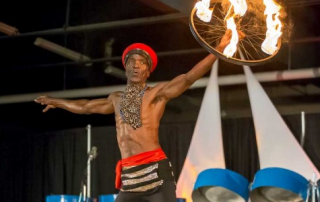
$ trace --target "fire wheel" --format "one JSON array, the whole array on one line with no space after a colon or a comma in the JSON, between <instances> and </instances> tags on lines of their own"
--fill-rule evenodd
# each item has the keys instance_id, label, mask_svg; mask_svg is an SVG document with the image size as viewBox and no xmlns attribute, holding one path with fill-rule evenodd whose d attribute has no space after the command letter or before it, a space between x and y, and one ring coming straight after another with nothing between
<instances>
[{"instance_id":1,"label":"fire wheel","mask_svg":"<svg viewBox=\"0 0 320 202\"><path fill-rule=\"evenodd\" d=\"M220 41L227 29L226 23L224 19L227 13L226 5L222 3L216 3L211 6L213 10L211 20L208 22L201 21L196 14L197 9L195 8L192 10L189 23L191 31L196 40L207 50L221 59L234 64L241 65L255 66L256 65L262 65L270 61L278 52L281 46L281 38L279 38L276 45L277 49L271 54L267 54L262 50L261 45L265 39L267 30L266 20L262 10L249 8L243 17L239 17L234 20L238 30L244 33L245 37L237 43L237 51L230 57L228 57L224 54L216 49L215 48ZM242 52L242 58L240 52Z\"/></svg>"}]
</instances>

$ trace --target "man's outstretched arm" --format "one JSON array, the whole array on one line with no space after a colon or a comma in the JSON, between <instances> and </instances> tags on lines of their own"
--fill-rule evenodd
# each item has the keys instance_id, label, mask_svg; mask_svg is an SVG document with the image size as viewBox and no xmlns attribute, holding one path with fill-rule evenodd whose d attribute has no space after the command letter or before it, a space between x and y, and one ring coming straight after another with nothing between
<instances>
[{"instance_id":1,"label":"man's outstretched arm","mask_svg":"<svg viewBox=\"0 0 320 202\"><path fill-rule=\"evenodd\" d=\"M78 100L70 100L54 98L46 96L41 96L36 99L35 100L36 103L40 103L42 105L47 105L43 112L47 112L50 109L56 108L60 108L76 114L90 114L94 113L101 114L109 114L114 113L114 109L112 101L112 95L113 97L112 93L108 98L97 99L91 100L84 99Z\"/></svg>"},{"instance_id":2,"label":"man's outstretched arm","mask_svg":"<svg viewBox=\"0 0 320 202\"><path fill-rule=\"evenodd\" d=\"M210 70L214 62L215 62L217 58L214 54L210 54L194 66L190 71L185 74L180 75L175 78L169 82L165 83L160 91L159 90L158 96L164 97L167 100L169 100L180 95L181 94L190 87L193 83L199 79L206 73ZM216 48L218 51L223 52L224 48L228 45L231 37L231 32L232 31L228 30L223 37L220 43Z\"/></svg>"}]
</instances>

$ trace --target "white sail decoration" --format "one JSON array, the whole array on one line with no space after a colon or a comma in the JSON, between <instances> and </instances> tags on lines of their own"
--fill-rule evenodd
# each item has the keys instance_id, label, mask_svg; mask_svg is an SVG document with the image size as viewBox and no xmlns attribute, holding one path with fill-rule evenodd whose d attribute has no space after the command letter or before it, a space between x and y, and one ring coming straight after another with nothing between
<instances>
[{"instance_id":1,"label":"white sail decoration","mask_svg":"<svg viewBox=\"0 0 320 202\"><path fill-rule=\"evenodd\" d=\"M254 202L283 201L299 201L305 198L305 193L308 183L307 179L311 179L314 173L319 179L319 173L289 129L286 124L257 80L253 75L249 67L248 66L244 66L252 111L253 115L255 130L260 162L260 170L256 175L252 186L251 199ZM258 190L257 193L253 191Z\"/></svg>"},{"instance_id":2,"label":"white sail decoration","mask_svg":"<svg viewBox=\"0 0 320 202\"><path fill-rule=\"evenodd\" d=\"M218 59L213 66L208 84L206 89L201 107L196 124L192 139L187 156L185 160L184 165L177 184L177 197L187 199L187 202L191 202L192 201L191 197L194 185L196 181L198 174L204 170L211 168L225 168L225 161L223 147L221 127L220 104L219 92L217 80Z\"/></svg>"}]
</instances>

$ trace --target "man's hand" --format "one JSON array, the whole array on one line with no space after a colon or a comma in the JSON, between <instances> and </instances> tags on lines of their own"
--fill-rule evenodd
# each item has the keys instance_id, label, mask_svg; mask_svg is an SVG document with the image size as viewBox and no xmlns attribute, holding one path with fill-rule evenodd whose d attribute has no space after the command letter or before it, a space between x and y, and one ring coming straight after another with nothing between
<instances>
[{"instance_id":1,"label":"man's hand","mask_svg":"<svg viewBox=\"0 0 320 202\"><path fill-rule=\"evenodd\" d=\"M42 105L47 105L45 109L44 108L43 112L47 112L50 108L57 108L53 105L52 104L52 100L54 99L48 96L40 96L34 100L36 103L40 103Z\"/></svg>"},{"instance_id":2,"label":"man's hand","mask_svg":"<svg viewBox=\"0 0 320 202\"><path fill-rule=\"evenodd\" d=\"M217 47L217 48L220 52L221 49L223 51L225 47L229 44L232 36L232 31L229 29L228 29L223 36L220 42L220 43Z\"/></svg>"},{"instance_id":3,"label":"man's hand","mask_svg":"<svg viewBox=\"0 0 320 202\"><path fill-rule=\"evenodd\" d=\"M221 40L219 45L215 48L221 52L223 52L223 51L225 48L230 42L232 35L232 31L229 29L227 29L227 30L223 36ZM239 40L242 40L245 36L245 35L242 31L238 31Z\"/></svg>"}]
</instances>

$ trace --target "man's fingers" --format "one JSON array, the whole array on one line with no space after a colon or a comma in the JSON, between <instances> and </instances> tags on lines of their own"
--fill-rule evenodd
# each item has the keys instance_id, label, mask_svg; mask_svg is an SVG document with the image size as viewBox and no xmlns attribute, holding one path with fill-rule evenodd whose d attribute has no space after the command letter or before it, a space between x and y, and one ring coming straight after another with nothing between
<instances>
[{"instance_id":1,"label":"man's fingers","mask_svg":"<svg viewBox=\"0 0 320 202\"><path fill-rule=\"evenodd\" d=\"M42 111L45 112L46 112L52 107L50 105L46 106L46 108Z\"/></svg>"},{"instance_id":2,"label":"man's fingers","mask_svg":"<svg viewBox=\"0 0 320 202\"><path fill-rule=\"evenodd\" d=\"M41 111L46 112L51 108L55 108L54 105L50 105L49 102L49 97L47 96L40 96L34 100L35 102L40 104L43 105L48 105Z\"/></svg>"},{"instance_id":3,"label":"man's fingers","mask_svg":"<svg viewBox=\"0 0 320 202\"><path fill-rule=\"evenodd\" d=\"M238 34L240 39L242 39L247 35L243 34L245 33L240 30L238 30ZM226 36L230 36L230 38L232 34L232 30L228 29L227 29L225 33Z\"/></svg>"},{"instance_id":4,"label":"man's fingers","mask_svg":"<svg viewBox=\"0 0 320 202\"><path fill-rule=\"evenodd\" d=\"M43 100L49 96L39 96L39 97L34 100L34 101L38 103L42 103Z\"/></svg>"},{"instance_id":5,"label":"man's fingers","mask_svg":"<svg viewBox=\"0 0 320 202\"><path fill-rule=\"evenodd\" d=\"M239 29L238 34L240 39L246 38L245 37L246 35L241 31Z\"/></svg>"}]
</instances>

